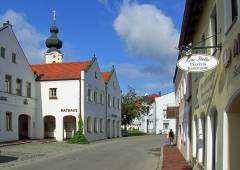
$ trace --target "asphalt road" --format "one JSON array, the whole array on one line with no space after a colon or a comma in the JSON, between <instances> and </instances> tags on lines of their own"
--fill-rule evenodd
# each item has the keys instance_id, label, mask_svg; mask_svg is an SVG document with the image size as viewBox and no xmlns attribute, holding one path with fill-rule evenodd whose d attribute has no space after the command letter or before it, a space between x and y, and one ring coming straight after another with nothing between
<instances>
[{"instance_id":1,"label":"asphalt road","mask_svg":"<svg viewBox=\"0 0 240 170\"><path fill-rule=\"evenodd\" d=\"M11 170L158 170L160 165L161 156L161 147L164 140L159 136L143 136L141 137L134 137L122 138L110 141L96 142L98 143L91 144L87 147L85 147L60 154L51 157L43 158L36 160L15 165L16 166L5 168Z\"/></svg>"}]
</instances>

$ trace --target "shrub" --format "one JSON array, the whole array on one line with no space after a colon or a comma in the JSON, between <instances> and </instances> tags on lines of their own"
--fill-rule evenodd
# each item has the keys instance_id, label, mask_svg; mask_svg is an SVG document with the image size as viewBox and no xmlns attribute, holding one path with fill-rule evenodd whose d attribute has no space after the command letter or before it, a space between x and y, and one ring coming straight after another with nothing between
<instances>
[{"instance_id":1,"label":"shrub","mask_svg":"<svg viewBox=\"0 0 240 170\"><path fill-rule=\"evenodd\" d=\"M140 131L138 130L140 129L134 129L136 128L132 129L129 129L128 131L128 135L131 136L140 136L145 135L145 133Z\"/></svg>"},{"instance_id":2,"label":"shrub","mask_svg":"<svg viewBox=\"0 0 240 170\"><path fill-rule=\"evenodd\" d=\"M74 144L89 144L89 142L83 133L83 124L82 120L81 115L79 115L78 128L77 132L76 132L72 138L67 141L67 143Z\"/></svg>"}]
</instances>

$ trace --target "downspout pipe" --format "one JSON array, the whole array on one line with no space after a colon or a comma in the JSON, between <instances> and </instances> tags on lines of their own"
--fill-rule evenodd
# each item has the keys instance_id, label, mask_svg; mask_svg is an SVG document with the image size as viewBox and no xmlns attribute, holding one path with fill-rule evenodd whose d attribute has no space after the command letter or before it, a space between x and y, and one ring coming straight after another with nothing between
<instances>
[{"instance_id":1,"label":"downspout pipe","mask_svg":"<svg viewBox=\"0 0 240 170\"><path fill-rule=\"evenodd\" d=\"M108 103L107 98L108 90L107 83L105 83L105 107L106 119L105 128L106 138L108 138L108 133L107 128L108 130L108 122L107 118L108 112Z\"/></svg>"}]
</instances>

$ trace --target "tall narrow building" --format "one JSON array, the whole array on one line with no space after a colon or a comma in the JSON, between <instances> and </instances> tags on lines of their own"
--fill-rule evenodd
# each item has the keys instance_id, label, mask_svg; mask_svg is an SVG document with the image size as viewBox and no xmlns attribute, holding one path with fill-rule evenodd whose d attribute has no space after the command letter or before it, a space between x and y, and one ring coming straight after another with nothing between
<instances>
[{"instance_id":1,"label":"tall narrow building","mask_svg":"<svg viewBox=\"0 0 240 170\"><path fill-rule=\"evenodd\" d=\"M45 54L45 60L46 64L53 63L62 63L63 61L63 55L61 51L59 49L63 48L62 47L62 42L57 36L59 30L55 23L55 15L54 13L53 19L53 23L51 27L50 26L50 31L51 35L46 41L46 47L48 47L48 49L46 53Z\"/></svg>"}]
</instances>

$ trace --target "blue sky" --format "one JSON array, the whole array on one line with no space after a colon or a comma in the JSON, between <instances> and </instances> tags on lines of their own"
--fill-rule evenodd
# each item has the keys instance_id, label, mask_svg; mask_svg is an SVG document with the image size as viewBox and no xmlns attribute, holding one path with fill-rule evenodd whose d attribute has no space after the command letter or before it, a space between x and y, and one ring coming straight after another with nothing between
<instances>
[{"instance_id":1,"label":"blue sky","mask_svg":"<svg viewBox=\"0 0 240 170\"><path fill-rule=\"evenodd\" d=\"M59 37L63 42L63 48L60 50L63 52L65 61L77 61L91 58L95 53L103 71L110 70L112 65L115 65L122 90L126 91L129 86L134 87L141 94L157 92L167 93L173 91L172 79L174 71L177 54L175 47L177 47L180 32L185 0L85 0L64 0L60 1L54 0L41 0L36 1L28 0L21 1L17 0L2 0L0 10L0 22L9 19L30 63L36 63L43 62L43 54L46 49L45 44L45 40L49 35L49 28L52 23L52 10L57 10L57 19L56 23L60 30Z\"/></svg>"}]
</instances>

